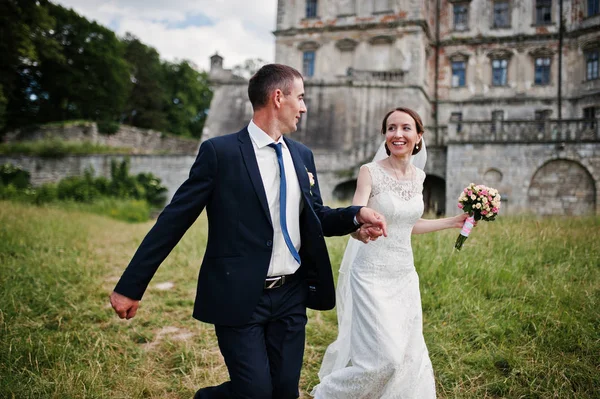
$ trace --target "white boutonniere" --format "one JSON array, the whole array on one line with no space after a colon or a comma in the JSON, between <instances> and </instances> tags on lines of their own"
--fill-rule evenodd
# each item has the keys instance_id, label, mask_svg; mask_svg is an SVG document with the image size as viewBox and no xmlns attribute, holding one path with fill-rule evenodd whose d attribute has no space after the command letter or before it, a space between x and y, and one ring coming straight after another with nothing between
<instances>
[{"instance_id":1,"label":"white boutonniere","mask_svg":"<svg viewBox=\"0 0 600 399\"><path fill-rule=\"evenodd\" d=\"M307 173L309 181L310 187L310 193L312 196L312 187L313 187L315 183L314 176L311 172L310 173L306 167L305 168L305 169Z\"/></svg>"}]
</instances>

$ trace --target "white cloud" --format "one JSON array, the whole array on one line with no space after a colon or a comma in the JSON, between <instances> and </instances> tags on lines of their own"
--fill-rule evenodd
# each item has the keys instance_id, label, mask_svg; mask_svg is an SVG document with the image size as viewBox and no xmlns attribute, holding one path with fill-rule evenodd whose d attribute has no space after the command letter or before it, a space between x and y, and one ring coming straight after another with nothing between
<instances>
[{"instance_id":1,"label":"white cloud","mask_svg":"<svg viewBox=\"0 0 600 399\"><path fill-rule=\"evenodd\" d=\"M157 50L163 59L172 61L178 59L190 59L201 69L209 69L209 57L217 51L224 59L225 67L229 68L249 58L261 58L267 61L274 61L274 38L271 33L275 28L277 0L154 0L113 0L100 2L95 0L53 0L58 4L73 9L81 15L108 27L116 27L115 32L122 37L128 31L141 39L141 41ZM173 28L172 26L185 21L190 16L204 14L212 23L208 25Z\"/></svg>"}]
</instances>

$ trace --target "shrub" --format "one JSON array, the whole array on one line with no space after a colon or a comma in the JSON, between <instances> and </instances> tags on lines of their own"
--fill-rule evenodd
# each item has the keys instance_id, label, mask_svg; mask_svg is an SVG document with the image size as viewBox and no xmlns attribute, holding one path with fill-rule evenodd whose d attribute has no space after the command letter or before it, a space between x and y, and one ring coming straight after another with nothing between
<instances>
[{"instance_id":1,"label":"shrub","mask_svg":"<svg viewBox=\"0 0 600 399\"><path fill-rule=\"evenodd\" d=\"M0 199L9 199L38 204L46 204L60 201L83 204L89 204L93 212L106 214L115 218L128 221L146 221L150 215L150 207L157 208L162 208L166 201L166 188L160 184L160 179L149 173L141 173L135 176L129 174L129 158L119 163L115 160L111 160L111 178L99 177L94 177L94 172L92 168L86 170L82 176L74 176L65 178L54 184L46 184L36 188L32 188L29 182L30 175L27 171L8 164L0 167Z\"/></svg>"},{"instance_id":2,"label":"shrub","mask_svg":"<svg viewBox=\"0 0 600 399\"><path fill-rule=\"evenodd\" d=\"M141 184L144 189L145 193L145 198L152 206L159 207L163 207L166 202L166 198L167 188L161 185L161 180L150 173L141 173L137 175L137 180L139 184Z\"/></svg>"},{"instance_id":3,"label":"shrub","mask_svg":"<svg viewBox=\"0 0 600 399\"><path fill-rule=\"evenodd\" d=\"M119 129L120 127L120 123L112 121L98 121L97 123L98 131L99 133L109 135L115 134Z\"/></svg>"},{"instance_id":4,"label":"shrub","mask_svg":"<svg viewBox=\"0 0 600 399\"><path fill-rule=\"evenodd\" d=\"M54 202L58 200L58 190L56 184L44 184L36 189L33 198L33 202L39 205Z\"/></svg>"},{"instance_id":5,"label":"shrub","mask_svg":"<svg viewBox=\"0 0 600 399\"><path fill-rule=\"evenodd\" d=\"M6 186L11 185L18 189L24 189L30 186L30 173L27 171L17 166L7 163L0 166L0 182Z\"/></svg>"}]
</instances>

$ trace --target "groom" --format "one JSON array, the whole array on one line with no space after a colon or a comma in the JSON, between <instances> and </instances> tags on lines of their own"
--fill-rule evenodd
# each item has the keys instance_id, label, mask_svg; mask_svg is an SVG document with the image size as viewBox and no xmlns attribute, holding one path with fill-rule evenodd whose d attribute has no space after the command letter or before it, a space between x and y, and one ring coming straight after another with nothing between
<instances>
[{"instance_id":1,"label":"groom","mask_svg":"<svg viewBox=\"0 0 600 399\"><path fill-rule=\"evenodd\" d=\"M281 135L295 131L302 114L306 112L303 79L299 72L288 66L272 64L263 67L250 79L248 93L254 112L249 125L237 133L213 138L202 143L188 179L183 183L141 244L110 297L111 304L120 318L134 318L144 292L157 269L206 206L209 225L208 240L199 275L193 317L214 325L219 345L230 375L230 380L216 387L200 389L194 398L297 398L304 346L307 307L320 310L332 309L336 303L330 262L323 236L348 235L364 223L361 233L375 239L385 233L386 225L382 216L369 208L353 207L332 209L322 205L312 152L305 146Z\"/></svg>"}]
</instances>

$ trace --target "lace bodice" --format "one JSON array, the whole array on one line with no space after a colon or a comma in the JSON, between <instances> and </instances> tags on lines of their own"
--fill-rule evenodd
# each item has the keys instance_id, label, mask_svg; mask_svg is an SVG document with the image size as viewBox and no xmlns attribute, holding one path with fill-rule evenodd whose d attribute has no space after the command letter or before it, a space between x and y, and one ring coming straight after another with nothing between
<instances>
[{"instance_id":1,"label":"lace bodice","mask_svg":"<svg viewBox=\"0 0 600 399\"><path fill-rule=\"evenodd\" d=\"M389 174L378 162L373 162L366 165L370 173L372 182L370 197L367 206L381 213L386 219L388 230L388 237L377 240L362 248L363 255L370 259L380 259L382 263L389 264L392 259L398 259L399 262L407 267L413 268L413 259L411 245L411 235L413 226L422 215L424 209L422 196L423 182L426 174L418 168L414 168L414 172L408 180L400 180ZM376 258L368 254L378 251L381 255Z\"/></svg>"},{"instance_id":2,"label":"lace bodice","mask_svg":"<svg viewBox=\"0 0 600 399\"><path fill-rule=\"evenodd\" d=\"M407 201L411 199L416 195L422 194L423 186L423 182L425 178L425 173L421 170L413 166L414 173L407 180L399 180L395 177L391 176L378 162L372 162L364 166L368 168L371 176L372 184L370 197L372 198L382 193L391 192L395 194L401 199Z\"/></svg>"}]
</instances>

